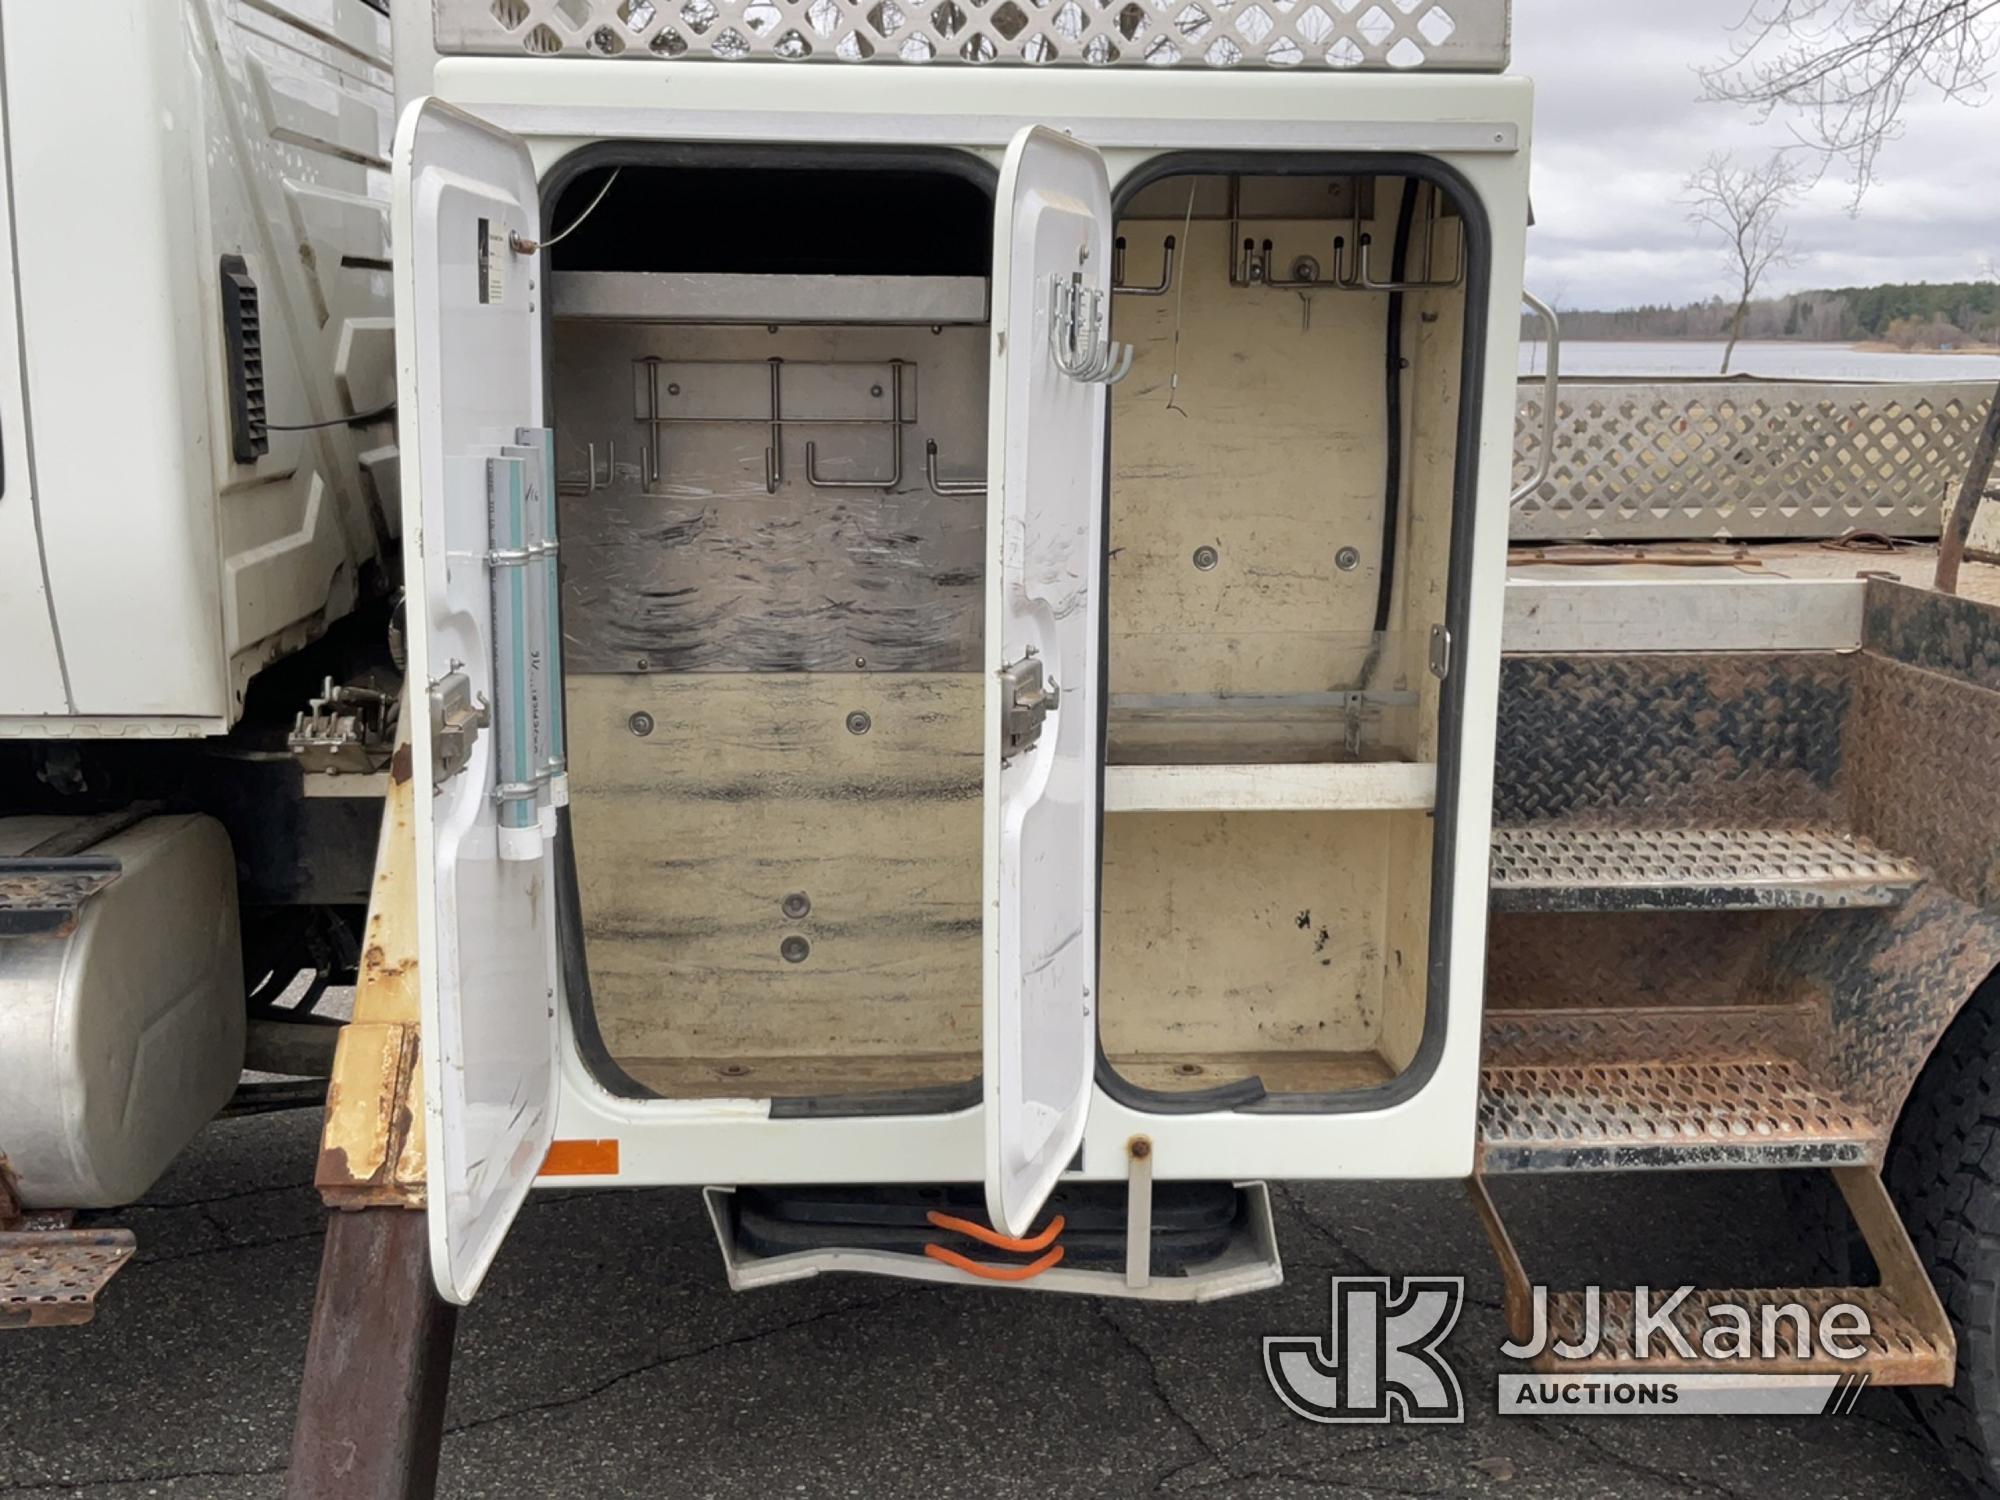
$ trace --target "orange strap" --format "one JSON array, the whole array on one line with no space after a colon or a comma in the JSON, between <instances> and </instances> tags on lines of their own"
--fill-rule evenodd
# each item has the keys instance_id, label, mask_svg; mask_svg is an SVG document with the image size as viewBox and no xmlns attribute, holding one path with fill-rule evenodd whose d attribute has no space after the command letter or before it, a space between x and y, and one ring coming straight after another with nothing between
<instances>
[{"instance_id":1,"label":"orange strap","mask_svg":"<svg viewBox=\"0 0 2000 1500\"><path fill-rule=\"evenodd\" d=\"M1017 1238L1005 1235L969 1220L932 1210L926 1214L928 1222L934 1227L964 1235L996 1249L1023 1253L1038 1252L1047 1248L1060 1234L1066 1222L1059 1214L1037 1235L1030 1238Z\"/></svg>"},{"instance_id":2,"label":"orange strap","mask_svg":"<svg viewBox=\"0 0 2000 1500\"><path fill-rule=\"evenodd\" d=\"M979 1278L1003 1282L1018 1282L1030 1280L1062 1261L1064 1250L1059 1244L1029 1264L1014 1266L998 1266L978 1263L959 1253L936 1244L925 1244L925 1255Z\"/></svg>"}]
</instances>

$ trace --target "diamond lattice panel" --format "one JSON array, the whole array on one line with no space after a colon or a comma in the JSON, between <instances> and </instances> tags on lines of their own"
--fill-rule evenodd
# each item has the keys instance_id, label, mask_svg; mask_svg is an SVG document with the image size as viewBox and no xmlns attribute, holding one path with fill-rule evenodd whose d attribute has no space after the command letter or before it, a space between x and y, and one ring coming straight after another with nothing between
<instances>
[{"instance_id":1,"label":"diamond lattice panel","mask_svg":"<svg viewBox=\"0 0 2000 1500\"><path fill-rule=\"evenodd\" d=\"M1510 530L1514 541L1833 537L1858 529L1914 537L1938 535L1943 503L1961 480L1992 390L1981 384L1840 384L1765 382L1562 383L1547 480L1514 508ZM1514 468L1516 486L1531 477L1540 452L1542 386L1523 382L1517 416Z\"/></svg>"},{"instance_id":2,"label":"diamond lattice panel","mask_svg":"<svg viewBox=\"0 0 2000 1500\"><path fill-rule=\"evenodd\" d=\"M435 0L435 40L440 53L636 58L1120 66L1156 66L1499 71L1508 63L1509 0Z\"/></svg>"}]
</instances>

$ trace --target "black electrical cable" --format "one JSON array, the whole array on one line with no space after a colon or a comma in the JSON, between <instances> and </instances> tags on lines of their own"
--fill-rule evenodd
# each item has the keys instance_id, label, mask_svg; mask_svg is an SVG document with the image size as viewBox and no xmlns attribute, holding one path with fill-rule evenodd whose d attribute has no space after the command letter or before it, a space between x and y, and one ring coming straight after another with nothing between
<instances>
[{"instance_id":1,"label":"black electrical cable","mask_svg":"<svg viewBox=\"0 0 2000 1500\"><path fill-rule=\"evenodd\" d=\"M342 417L301 424L266 424L266 430L276 432L294 432L315 430L340 426L361 425L381 419L395 412L397 403L393 400L375 409Z\"/></svg>"},{"instance_id":2,"label":"black electrical cable","mask_svg":"<svg viewBox=\"0 0 2000 1500\"><path fill-rule=\"evenodd\" d=\"M1387 299L1385 375L1387 445L1379 574L1374 630L1378 635L1388 628L1393 596L1402 483L1403 417L1402 413L1403 325L1403 293L1391 290ZM1390 281L1399 284L1404 278L1419 185L1416 177L1405 177L1392 249Z\"/></svg>"}]
</instances>

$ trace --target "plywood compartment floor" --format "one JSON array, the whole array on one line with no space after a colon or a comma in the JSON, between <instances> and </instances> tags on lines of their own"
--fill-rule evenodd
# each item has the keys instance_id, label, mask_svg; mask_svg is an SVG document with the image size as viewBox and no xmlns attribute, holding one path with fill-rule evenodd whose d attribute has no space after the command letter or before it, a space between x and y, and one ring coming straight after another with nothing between
<instances>
[{"instance_id":1,"label":"plywood compartment floor","mask_svg":"<svg viewBox=\"0 0 2000 1500\"><path fill-rule=\"evenodd\" d=\"M1206 1090L1253 1077L1260 1080L1267 1094L1302 1094L1335 1093L1371 1087L1392 1080L1397 1070L1378 1052L1306 1052L1241 1054L1112 1056L1108 1059L1121 1078L1136 1086L1164 1093Z\"/></svg>"},{"instance_id":2,"label":"plywood compartment floor","mask_svg":"<svg viewBox=\"0 0 2000 1500\"><path fill-rule=\"evenodd\" d=\"M1423 971L1425 946L1421 928L1390 931L1388 898L1412 820L1428 831L1427 814L1408 812L1134 813L1106 818L1104 838L1101 1035L1106 1053L1130 1083L1171 1091L1204 1088L1258 1075L1272 1094L1329 1092L1380 1084L1396 1072L1382 1054L1385 993L1405 993L1389 976L1405 965Z\"/></svg>"},{"instance_id":3,"label":"plywood compartment floor","mask_svg":"<svg viewBox=\"0 0 2000 1500\"><path fill-rule=\"evenodd\" d=\"M905 1088L974 1076L981 1047L981 679L975 674L704 674L571 675L567 699L572 749L572 819L596 1020L609 1053L643 1081L686 1082L694 1095L851 1093L859 1087ZM762 1071L762 1086L746 1088L718 1070L734 1065ZM788 917L786 897L803 896L810 910ZM797 962L785 956L788 938L807 945ZM633 715L650 715L650 732L634 733ZM865 733L849 730L851 715L866 715Z\"/></svg>"}]
</instances>

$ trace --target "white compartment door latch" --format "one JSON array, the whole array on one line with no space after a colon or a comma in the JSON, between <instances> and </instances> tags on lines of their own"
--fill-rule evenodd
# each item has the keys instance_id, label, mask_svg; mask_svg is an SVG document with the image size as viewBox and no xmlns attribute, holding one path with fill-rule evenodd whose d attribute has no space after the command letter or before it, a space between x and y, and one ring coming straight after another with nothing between
<instances>
[{"instance_id":1,"label":"white compartment door latch","mask_svg":"<svg viewBox=\"0 0 2000 1500\"><path fill-rule=\"evenodd\" d=\"M490 721L486 703L475 698L470 679L463 672L451 672L431 685L428 695L428 707L432 732L433 761L432 778L434 787L442 785L463 770L469 760L480 729Z\"/></svg>"},{"instance_id":2,"label":"white compartment door latch","mask_svg":"<svg viewBox=\"0 0 2000 1500\"><path fill-rule=\"evenodd\" d=\"M1001 669L1003 758L1011 758L1032 749L1039 740L1043 724L1049 713L1060 704L1060 687L1046 677L1042 660L1031 655Z\"/></svg>"}]
</instances>

